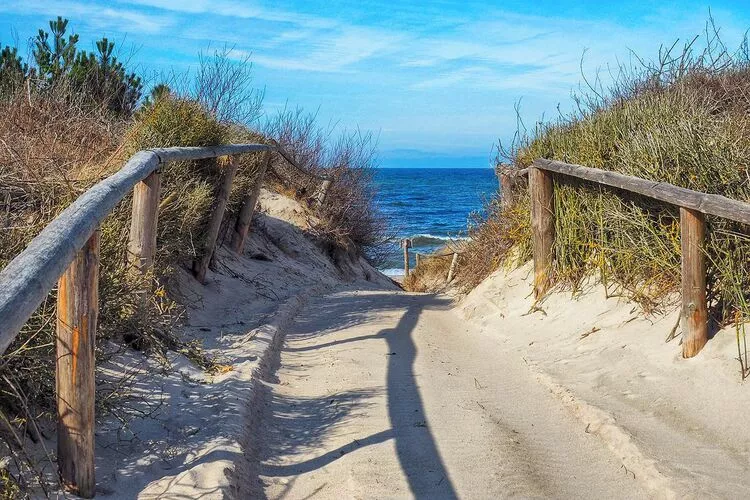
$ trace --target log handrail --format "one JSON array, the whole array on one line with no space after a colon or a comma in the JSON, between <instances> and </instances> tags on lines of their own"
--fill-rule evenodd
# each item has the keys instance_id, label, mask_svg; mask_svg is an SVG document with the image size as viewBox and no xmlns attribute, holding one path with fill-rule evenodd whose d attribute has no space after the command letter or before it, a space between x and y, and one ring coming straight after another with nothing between
<instances>
[{"instance_id":1,"label":"log handrail","mask_svg":"<svg viewBox=\"0 0 750 500\"><path fill-rule=\"evenodd\" d=\"M102 221L135 186L164 165L171 162L198 160L255 152L280 150L276 145L254 144L235 144L206 147L181 147L149 149L135 153L119 171L91 187L55 218L31 241L27 247L0 271L0 354L4 353L25 323L41 303ZM283 154L286 161L294 162L288 154ZM294 168L301 169L297 164Z\"/></svg>"},{"instance_id":2,"label":"log handrail","mask_svg":"<svg viewBox=\"0 0 750 500\"><path fill-rule=\"evenodd\" d=\"M527 175L530 189L534 266L534 294L537 299L541 298L549 287L549 275L553 264L554 228L554 175L574 178L625 191L670 204L680 208L682 304L681 317L683 332L682 355L687 358L695 356L708 341L705 239L706 229L705 215L713 215L744 224L750 224L750 204L720 195L700 192L663 182L652 181L611 171L540 158L533 161L529 169L504 171L503 174L514 179ZM502 197L512 197L513 183L503 183L501 178Z\"/></svg>"},{"instance_id":3,"label":"log handrail","mask_svg":"<svg viewBox=\"0 0 750 500\"><path fill-rule=\"evenodd\" d=\"M28 246L0 271L0 354L4 353L23 326L57 283L59 291L57 299L56 380L58 411L58 467L64 488L82 497L91 498L95 493L94 462L94 350L98 311L99 225L132 190L134 198L128 251L133 270L145 274L152 266L156 242L162 165L177 161L189 161L229 156L210 219L202 254L194 264L195 277L203 282L213 254L237 165L232 156L246 153L265 152L262 168L251 192L245 195L236 228L239 234L233 240L232 249L241 254L271 152L277 151L298 170L320 182L324 188L313 197L321 206L332 179L305 172L276 144L235 144L206 147L182 147L151 149L137 152L115 173L91 187L56 217L30 242Z\"/></svg>"},{"instance_id":4,"label":"log handrail","mask_svg":"<svg viewBox=\"0 0 750 500\"><path fill-rule=\"evenodd\" d=\"M138 182L142 181L165 164L176 161L197 160L267 150L272 147L260 144L245 144L197 148L186 147L155 149L140 151L134 154L119 171L90 188L55 218L31 241L27 247L0 271L0 354L4 353L28 319L42 302L60 277L103 220L121 200L127 196Z\"/></svg>"},{"instance_id":5,"label":"log handrail","mask_svg":"<svg viewBox=\"0 0 750 500\"><path fill-rule=\"evenodd\" d=\"M585 180L635 193L677 206L695 210L704 214L717 216L745 224L750 224L750 204L715 194L704 193L662 182L651 181L633 176L625 175L621 173L544 159L537 159L531 165L536 168Z\"/></svg>"}]
</instances>

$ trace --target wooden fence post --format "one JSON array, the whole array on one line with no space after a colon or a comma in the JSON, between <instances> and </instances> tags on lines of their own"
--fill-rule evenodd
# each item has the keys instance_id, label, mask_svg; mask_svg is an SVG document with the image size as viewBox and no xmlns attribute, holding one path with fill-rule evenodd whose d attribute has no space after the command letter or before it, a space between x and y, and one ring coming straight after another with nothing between
<instances>
[{"instance_id":1,"label":"wooden fence post","mask_svg":"<svg viewBox=\"0 0 750 500\"><path fill-rule=\"evenodd\" d=\"M413 245L410 239L401 239L401 245L404 251L404 278L409 277L410 273L409 252L409 248Z\"/></svg>"},{"instance_id":2,"label":"wooden fence post","mask_svg":"<svg viewBox=\"0 0 750 500\"><path fill-rule=\"evenodd\" d=\"M57 302L57 336L56 383L58 414L58 465L63 484L66 489L84 498L92 498L95 493L94 457L95 395L95 359L94 355L98 310L99 233L98 229L91 237L59 280Z\"/></svg>"},{"instance_id":3,"label":"wooden fence post","mask_svg":"<svg viewBox=\"0 0 750 500\"><path fill-rule=\"evenodd\" d=\"M514 189L516 180L516 176L511 174L510 165L500 163L495 168L495 172L499 182L501 194L501 202L503 207L507 207L512 203L514 196Z\"/></svg>"},{"instance_id":4,"label":"wooden fence post","mask_svg":"<svg viewBox=\"0 0 750 500\"><path fill-rule=\"evenodd\" d=\"M705 215L697 210L680 207L682 287L682 312L681 316L683 333L682 352L684 358L694 357L704 346L708 339L708 317L706 291L706 262L703 250L706 230Z\"/></svg>"},{"instance_id":5,"label":"wooden fence post","mask_svg":"<svg viewBox=\"0 0 750 500\"><path fill-rule=\"evenodd\" d=\"M263 157L259 173L256 180L255 184L250 192L245 195L234 229L230 246L234 252L240 255L244 252L245 243L249 230L260 193L265 175L271 160L271 151L266 151Z\"/></svg>"},{"instance_id":6,"label":"wooden fence post","mask_svg":"<svg viewBox=\"0 0 750 500\"><path fill-rule=\"evenodd\" d=\"M449 283L453 280L457 266L459 253L455 252L454 252L450 266L447 278L447 282Z\"/></svg>"},{"instance_id":7,"label":"wooden fence post","mask_svg":"<svg viewBox=\"0 0 750 500\"><path fill-rule=\"evenodd\" d=\"M415 269L418 268L421 262L421 255L418 251L415 255Z\"/></svg>"},{"instance_id":8,"label":"wooden fence post","mask_svg":"<svg viewBox=\"0 0 750 500\"><path fill-rule=\"evenodd\" d=\"M161 188L161 173L157 170L135 186L133 194L133 202L130 231L128 245L128 259L133 268L144 274L152 269L155 256L160 192Z\"/></svg>"},{"instance_id":9,"label":"wooden fence post","mask_svg":"<svg viewBox=\"0 0 750 500\"><path fill-rule=\"evenodd\" d=\"M327 178L322 181L322 182L319 188L316 192L314 197L317 208L323 206L327 197L328 192L332 184L332 180Z\"/></svg>"},{"instance_id":10,"label":"wooden fence post","mask_svg":"<svg viewBox=\"0 0 750 500\"><path fill-rule=\"evenodd\" d=\"M195 276L201 283L205 283L206 274L214 252L229 196L231 192L232 183L236 172L237 166L233 158L229 157L223 173L222 181L206 231L206 235L201 256L194 262L193 271Z\"/></svg>"},{"instance_id":11,"label":"wooden fence post","mask_svg":"<svg viewBox=\"0 0 750 500\"><path fill-rule=\"evenodd\" d=\"M551 173L532 166L529 170L529 186L531 198L531 221L533 237L533 255L535 276L534 281L534 297L537 299L541 298L548 288L553 259L554 225L554 187Z\"/></svg>"}]
</instances>

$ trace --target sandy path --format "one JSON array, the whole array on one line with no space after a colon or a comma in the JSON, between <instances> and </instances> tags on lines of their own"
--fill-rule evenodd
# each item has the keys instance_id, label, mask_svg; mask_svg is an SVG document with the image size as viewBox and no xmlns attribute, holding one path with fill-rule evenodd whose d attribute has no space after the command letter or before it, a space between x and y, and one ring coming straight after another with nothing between
<instances>
[{"instance_id":1,"label":"sandy path","mask_svg":"<svg viewBox=\"0 0 750 500\"><path fill-rule=\"evenodd\" d=\"M455 315L446 299L434 296L359 290L329 295L311 302L288 333L274 381L270 383L258 435L263 439L260 448L260 481L268 498L371 498L394 497L449 498L545 497L590 498L634 498L646 496L598 439L590 435L532 375L519 357L508 353L489 337L469 333L467 324Z\"/></svg>"}]
</instances>

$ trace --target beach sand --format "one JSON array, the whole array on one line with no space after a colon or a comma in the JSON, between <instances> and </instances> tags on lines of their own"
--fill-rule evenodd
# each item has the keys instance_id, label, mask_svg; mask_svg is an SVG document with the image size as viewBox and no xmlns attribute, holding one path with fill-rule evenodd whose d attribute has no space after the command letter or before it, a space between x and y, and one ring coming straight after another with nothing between
<instances>
[{"instance_id":1,"label":"beach sand","mask_svg":"<svg viewBox=\"0 0 750 500\"><path fill-rule=\"evenodd\" d=\"M573 497L616 496L670 498L735 498L750 490L750 432L743 422L750 395L740 377L734 329L720 330L696 358L682 360L678 340L664 342L679 315L675 309L649 318L625 299L607 298L601 285L590 285L583 293L554 292L532 310L530 267L497 272L461 301L444 295L407 294L360 258L341 256L335 262L306 235L309 214L291 199L264 190L245 254L240 257L220 248L217 268L204 287L185 272L179 289L189 317L182 333L200 342L223 366L209 375L178 353L169 352L168 367L135 351L125 351L97 369L98 384L112 384L128 373L117 415L101 418L96 434L97 495L101 498L243 498L264 486L268 495L320 492L321 498L430 495L480 498L487 493ZM355 398L338 400L336 394L360 394ZM446 472L430 484L436 470ZM54 438L43 444L54 450Z\"/></svg>"},{"instance_id":2,"label":"beach sand","mask_svg":"<svg viewBox=\"0 0 750 500\"><path fill-rule=\"evenodd\" d=\"M621 460L623 464L655 497L708 498L737 498L750 490L750 430L744 422L750 399L747 383L741 380L735 328L727 328L716 333L699 355L691 359L682 359L679 338L665 342L679 315L676 306L657 316L646 317L637 306L621 298L606 298L603 286L591 285L573 297L570 292L553 292L535 310L531 310L533 272L529 265L511 272L498 271L472 292L459 306L463 316L477 327L476 335L499 339L508 351L522 357L538 378L581 422L587 432L599 436Z\"/></svg>"}]
</instances>

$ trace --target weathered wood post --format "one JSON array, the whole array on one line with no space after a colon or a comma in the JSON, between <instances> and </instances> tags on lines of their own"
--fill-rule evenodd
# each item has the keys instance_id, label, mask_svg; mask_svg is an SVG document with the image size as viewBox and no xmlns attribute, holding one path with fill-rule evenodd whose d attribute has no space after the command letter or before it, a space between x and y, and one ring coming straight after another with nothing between
<instances>
[{"instance_id":1,"label":"weathered wood post","mask_svg":"<svg viewBox=\"0 0 750 500\"><path fill-rule=\"evenodd\" d=\"M447 282L449 283L453 280L457 266L459 254L455 252L454 251L447 278Z\"/></svg>"},{"instance_id":2,"label":"weathered wood post","mask_svg":"<svg viewBox=\"0 0 750 500\"><path fill-rule=\"evenodd\" d=\"M681 249L682 287L682 312L681 317L683 334L682 353L684 358L694 357L704 346L708 339L708 317L706 291L706 262L703 250L706 230L705 215L695 210L680 207Z\"/></svg>"},{"instance_id":3,"label":"weathered wood post","mask_svg":"<svg viewBox=\"0 0 750 500\"><path fill-rule=\"evenodd\" d=\"M244 251L245 243L256 207L266 172L270 164L271 158L271 150L264 153L260 169L255 184L250 192L245 195L232 235L231 247L234 252L241 255Z\"/></svg>"},{"instance_id":4,"label":"weathered wood post","mask_svg":"<svg viewBox=\"0 0 750 500\"><path fill-rule=\"evenodd\" d=\"M495 167L495 172L499 182L501 194L501 202L503 207L507 207L512 203L514 196L514 191L516 179L516 175L511 173L511 166L507 164L501 163Z\"/></svg>"},{"instance_id":5,"label":"weathered wood post","mask_svg":"<svg viewBox=\"0 0 750 500\"><path fill-rule=\"evenodd\" d=\"M320 185L314 196L315 203L317 207L323 206L327 197L329 191L333 181L329 178L325 178Z\"/></svg>"},{"instance_id":6,"label":"weathered wood post","mask_svg":"<svg viewBox=\"0 0 750 500\"><path fill-rule=\"evenodd\" d=\"M95 493L94 456L95 396L95 359L94 354L98 312L99 234L98 229L90 238L58 281L56 340L57 355L56 364L56 382L58 417L58 465L63 484L66 489L84 498L92 498Z\"/></svg>"},{"instance_id":7,"label":"weathered wood post","mask_svg":"<svg viewBox=\"0 0 750 500\"><path fill-rule=\"evenodd\" d=\"M410 276L409 250L412 246L412 241L409 239L401 239L401 245L404 251L404 277L406 278Z\"/></svg>"},{"instance_id":8,"label":"weathered wood post","mask_svg":"<svg viewBox=\"0 0 750 500\"><path fill-rule=\"evenodd\" d=\"M201 255L194 263L193 270L195 276L201 283L205 283L205 277L215 249L221 225L237 167L236 163L232 157L228 157L224 170L222 180L209 221Z\"/></svg>"},{"instance_id":9,"label":"weathered wood post","mask_svg":"<svg viewBox=\"0 0 750 500\"><path fill-rule=\"evenodd\" d=\"M533 166L529 167L529 186L531 198L531 219L533 242L533 255L535 276L534 283L534 297L537 299L541 298L548 288L553 259L554 225L554 187L551 173Z\"/></svg>"},{"instance_id":10,"label":"weathered wood post","mask_svg":"<svg viewBox=\"0 0 750 500\"><path fill-rule=\"evenodd\" d=\"M158 216L161 185L161 173L157 170L135 186L133 193L133 203L128 246L128 259L133 269L145 274L152 269L156 250Z\"/></svg>"},{"instance_id":11,"label":"weathered wood post","mask_svg":"<svg viewBox=\"0 0 750 500\"><path fill-rule=\"evenodd\" d=\"M418 268L421 262L421 255L418 251L415 255L415 269Z\"/></svg>"}]
</instances>

